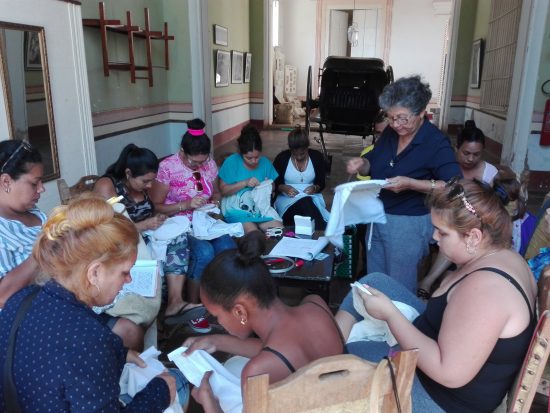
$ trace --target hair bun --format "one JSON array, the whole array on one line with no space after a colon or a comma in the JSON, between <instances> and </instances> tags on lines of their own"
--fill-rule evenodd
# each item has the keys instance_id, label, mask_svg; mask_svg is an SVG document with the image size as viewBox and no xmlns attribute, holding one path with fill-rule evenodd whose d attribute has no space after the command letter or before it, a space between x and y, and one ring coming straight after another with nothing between
<instances>
[{"instance_id":1,"label":"hair bun","mask_svg":"<svg viewBox=\"0 0 550 413\"><path fill-rule=\"evenodd\" d=\"M194 118L196 119L189 120L187 123L188 129L199 130L204 129L206 125L205 122L198 118Z\"/></svg>"},{"instance_id":2,"label":"hair bun","mask_svg":"<svg viewBox=\"0 0 550 413\"><path fill-rule=\"evenodd\" d=\"M254 231L247 234L241 238L238 244L238 257L244 264L248 264L253 260L259 257L265 253L265 238L264 234L260 231Z\"/></svg>"},{"instance_id":3,"label":"hair bun","mask_svg":"<svg viewBox=\"0 0 550 413\"><path fill-rule=\"evenodd\" d=\"M465 120L464 128L467 129L475 129L477 128L476 124L474 120L467 120L466 122Z\"/></svg>"}]
</instances>

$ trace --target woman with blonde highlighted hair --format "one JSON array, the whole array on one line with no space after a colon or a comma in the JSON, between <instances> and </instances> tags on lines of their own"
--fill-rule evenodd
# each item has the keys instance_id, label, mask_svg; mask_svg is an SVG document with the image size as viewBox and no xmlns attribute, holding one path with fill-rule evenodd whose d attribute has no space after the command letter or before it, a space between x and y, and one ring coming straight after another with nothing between
<instances>
[{"instance_id":1,"label":"woman with blonde highlighted hair","mask_svg":"<svg viewBox=\"0 0 550 413\"><path fill-rule=\"evenodd\" d=\"M44 274L44 286L32 285L21 290L10 298L0 315L0 368L3 376L8 374L13 382L11 394L0 398L0 411L14 411L13 402L17 403L22 412L54 411L63 412L80 410L93 411L118 411L123 409L119 402L119 380L125 362L133 362L143 367L144 363L134 351L125 348L120 338L107 327L102 317L92 311L92 306L101 306L111 303L124 284L131 281L130 270L135 262L139 235L134 224L100 198L79 198L65 206L56 207L46 223L33 249L33 257ZM164 411L175 397L175 379L168 373L162 373L151 381L125 408L129 411ZM18 325L17 338L12 355L8 355L9 344L14 341L9 332Z\"/></svg>"}]
</instances>

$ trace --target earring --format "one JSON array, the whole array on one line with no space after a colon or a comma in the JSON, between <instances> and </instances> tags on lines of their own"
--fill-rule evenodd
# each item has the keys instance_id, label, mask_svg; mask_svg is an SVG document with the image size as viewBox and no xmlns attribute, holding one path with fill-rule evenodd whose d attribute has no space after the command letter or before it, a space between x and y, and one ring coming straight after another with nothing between
<instances>
[{"instance_id":1,"label":"earring","mask_svg":"<svg viewBox=\"0 0 550 413\"><path fill-rule=\"evenodd\" d=\"M245 318L241 318L240 322L243 326L246 325L247 320Z\"/></svg>"},{"instance_id":2,"label":"earring","mask_svg":"<svg viewBox=\"0 0 550 413\"><path fill-rule=\"evenodd\" d=\"M467 253L471 255L475 255L476 253L476 248L471 245L470 241L467 241L466 244L466 249Z\"/></svg>"},{"instance_id":3,"label":"earring","mask_svg":"<svg viewBox=\"0 0 550 413\"><path fill-rule=\"evenodd\" d=\"M10 193L11 189L10 187L7 187L5 190L6 193Z\"/></svg>"}]
</instances>

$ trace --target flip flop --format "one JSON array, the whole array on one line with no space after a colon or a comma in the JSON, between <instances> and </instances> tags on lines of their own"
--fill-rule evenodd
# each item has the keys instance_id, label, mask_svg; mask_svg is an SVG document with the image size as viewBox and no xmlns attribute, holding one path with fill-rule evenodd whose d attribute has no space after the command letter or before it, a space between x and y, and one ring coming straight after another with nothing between
<instances>
[{"instance_id":1,"label":"flip flop","mask_svg":"<svg viewBox=\"0 0 550 413\"><path fill-rule=\"evenodd\" d=\"M205 307L201 305L196 307L188 308L191 304L187 302L177 313L164 317L164 324L170 325L183 324L187 322L205 315L207 311Z\"/></svg>"}]
</instances>

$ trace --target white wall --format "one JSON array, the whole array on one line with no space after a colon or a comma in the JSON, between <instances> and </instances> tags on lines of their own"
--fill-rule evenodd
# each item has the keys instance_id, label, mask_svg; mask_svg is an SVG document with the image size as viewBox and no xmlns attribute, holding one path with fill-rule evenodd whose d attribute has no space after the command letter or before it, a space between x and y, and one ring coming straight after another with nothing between
<instances>
[{"instance_id":1,"label":"white wall","mask_svg":"<svg viewBox=\"0 0 550 413\"><path fill-rule=\"evenodd\" d=\"M316 24L317 2L312 0L280 0L279 39L279 45L282 51L285 55L285 64L293 65L297 67L297 96L306 97L307 76L308 66L315 66L315 55L316 35L317 31Z\"/></svg>"},{"instance_id":2,"label":"white wall","mask_svg":"<svg viewBox=\"0 0 550 413\"><path fill-rule=\"evenodd\" d=\"M1 21L44 27L47 51L53 110L57 140L57 146L62 177L79 177L96 172L96 165L87 77L85 62L82 28L81 6L57 0L16 0L0 0ZM39 203L39 207L46 212L60 203L55 180L45 184L46 190ZM6 124L5 111L0 111L0 127ZM4 91L0 82L0 99Z\"/></svg>"},{"instance_id":3,"label":"white wall","mask_svg":"<svg viewBox=\"0 0 550 413\"><path fill-rule=\"evenodd\" d=\"M432 0L393 0L391 35L390 46L389 63L393 68L395 78L416 74L420 74L431 86L433 102L439 93L440 71L442 66L445 26L449 16L442 14L436 14Z\"/></svg>"}]
</instances>

